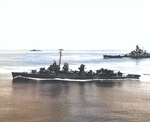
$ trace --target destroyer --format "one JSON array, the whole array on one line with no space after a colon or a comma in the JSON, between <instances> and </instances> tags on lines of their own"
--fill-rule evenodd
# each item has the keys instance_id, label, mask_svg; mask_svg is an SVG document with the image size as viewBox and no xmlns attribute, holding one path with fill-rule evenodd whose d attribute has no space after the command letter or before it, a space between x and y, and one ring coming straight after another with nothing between
<instances>
[{"instance_id":1,"label":"destroyer","mask_svg":"<svg viewBox=\"0 0 150 122\"><path fill-rule=\"evenodd\" d=\"M62 70L60 70L61 59L62 53L62 49L60 49L60 55L59 64L58 66L54 60L54 63L47 68L48 69L42 68L41 67L39 71L35 70L31 70L31 72L12 72L13 79L17 78L17 77L34 78L46 78L51 79L49 78L55 79L53 78L68 79L99 79L128 79L130 78L135 79L139 79L140 75L130 74L128 74L126 75L121 72L120 71L116 72L115 71L101 68L101 69L95 71L95 72L91 70L89 71L85 71L85 65L83 64L81 64L78 71L69 70L69 65L68 63L64 63Z\"/></svg>"}]
</instances>

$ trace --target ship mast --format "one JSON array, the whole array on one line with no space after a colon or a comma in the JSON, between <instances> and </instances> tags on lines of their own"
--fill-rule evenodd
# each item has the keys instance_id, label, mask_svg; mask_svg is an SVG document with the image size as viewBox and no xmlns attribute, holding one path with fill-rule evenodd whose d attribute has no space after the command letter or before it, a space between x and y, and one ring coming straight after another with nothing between
<instances>
[{"instance_id":1,"label":"ship mast","mask_svg":"<svg viewBox=\"0 0 150 122\"><path fill-rule=\"evenodd\" d=\"M61 58L63 49L59 49L60 53L59 51L60 55L59 62L59 68L61 64Z\"/></svg>"}]
</instances>

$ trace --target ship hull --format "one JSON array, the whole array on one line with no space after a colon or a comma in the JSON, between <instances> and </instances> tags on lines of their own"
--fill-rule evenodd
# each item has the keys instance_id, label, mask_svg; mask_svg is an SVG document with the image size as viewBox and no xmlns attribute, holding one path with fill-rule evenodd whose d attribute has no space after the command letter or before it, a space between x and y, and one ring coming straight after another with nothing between
<instances>
[{"instance_id":1,"label":"ship hull","mask_svg":"<svg viewBox=\"0 0 150 122\"><path fill-rule=\"evenodd\" d=\"M146 58L150 58L150 56L141 55L137 56L131 55L124 55L124 57L135 58L135 59Z\"/></svg>"},{"instance_id":2,"label":"ship hull","mask_svg":"<svg viewBox=\"0 0 150 122\"><path fill-rule=\"evenodd\" d=\"M107 75L96 76L92 75L92 76L83 75L75 74L57 74L59 75L55 74L34 74L30 73L16 72L12 72L13 79L17 78L17 77L32 78L41 78L48 79L52 78L55 79L53 78L68 79L85 79L83 80L90 79L139 79L140 75L133 75L135 74L124 76L105 76Z\"/></svg>"},{"instance_id":3,"label":"ship hull","mask_svg":"<svg viewBox=\"0 0 150 122\"><path fill-rule=\"evenodd\" d=\"M123 56L119 55L103 55L104 58L123 58Z\"/></svg>"},{"instance_id":4,"label":"ship hull","mask_svg":"<svg viewBox=\"0 0 150 122\"><path fill-rule=\"evenodd\" d=\"M118 55L104 55L102 56L106 59L107 58L124 58L125 57L138 59L143 58L150 58L150 56L138 55L140 56L128 55L122 55L124 56Z\"/></svg>"}]
</instances>

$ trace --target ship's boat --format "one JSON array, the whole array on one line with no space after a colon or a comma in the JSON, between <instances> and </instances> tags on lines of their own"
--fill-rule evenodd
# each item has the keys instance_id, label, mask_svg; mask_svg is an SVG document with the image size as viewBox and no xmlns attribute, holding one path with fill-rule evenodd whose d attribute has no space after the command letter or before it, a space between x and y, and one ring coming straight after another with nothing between
<instances>
[{"instance_id":1,"label":"ship's boat","mask_svg":"<svg viewBox=\"0 0 150 122\"><path fill-rule=\"evenodd\" d=\"M61 51L63 50L60 50L60 55L59 64L58 66L54 60L54 63L51 65L46 69L41 67L39 71L35 70L31 70L31 72L12 72L13 79L20 77L27 78L42 78L51 79L49 78L55 79L59 78L60 79L92 79L128 79L130 78L135 79L139 79L140 77L140 75L132 74L128 74L126 75L119 71L120 72L116 72L112 70L104 69L102 68L95 71L89 70L91 71L85 71L85 65L83 64L81 64L78 71L75 70L75 71L69 69L69 65L68 63L64 63L62 70L60 70L61 58L62 53Z\"/></svg>"}]
</instances>

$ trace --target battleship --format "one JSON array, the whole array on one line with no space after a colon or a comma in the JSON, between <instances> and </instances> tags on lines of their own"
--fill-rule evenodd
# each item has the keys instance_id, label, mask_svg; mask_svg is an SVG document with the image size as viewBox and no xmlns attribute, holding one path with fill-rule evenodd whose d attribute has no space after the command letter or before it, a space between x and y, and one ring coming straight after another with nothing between
<instances>
[{"instance_id":1,"label":"battleship","mask_svg":"<svg viewBox=\"0 0 150 122\"><path fill-rule=\"evenodd\" d=\"M138 45L136 45L136 49L132 51L129 53L122 55L103 55L104 58L120 58L127 57L139 59L142 58L150 58L150 53L149 53L145 50L141 49Z\"/></svg>"},{"instance_id":2,"label":"battleship","mask_svg":"<svg viewBox=\"0 0 150 122\"><path fill-rule=\"evenodd\" d=\"M12 72L12 75L13 79L20 78L18 77L29 78L35 78L54 79L80 79L84 80L89 79L93 80L93 79L97 80L104 79L139 79L140 77L140 75L134 74L125 74L119 71L115 72L117 71L101 68L95 71L89 70L90 71L85 71L85 65L83 64L81 64L78 71L74 70L70 70L69 68L69 64L68 63L64 63L64 64L61 71L60 68L61 62L62 50L61 48L59 53L60 53L59 63L58 66L55 60L53 61L55 62L46 69L45 67L39 69L39 71L35 70L31 70L31 72Z\"/></svg>"},{"instance_id":3,"label":"battleship","mask_svg":"<svg viewBox=\"0 0 150 122\"><path fill-rule=\"evenodd\" d=\"M136 45L136 49L132 51L131 52L124 55L124 57L125 57L138 58L136 59L141 58L150 58L150 53L149 53L145 50L141 49L138 45Z\"/></svg>"}]
</instances>

